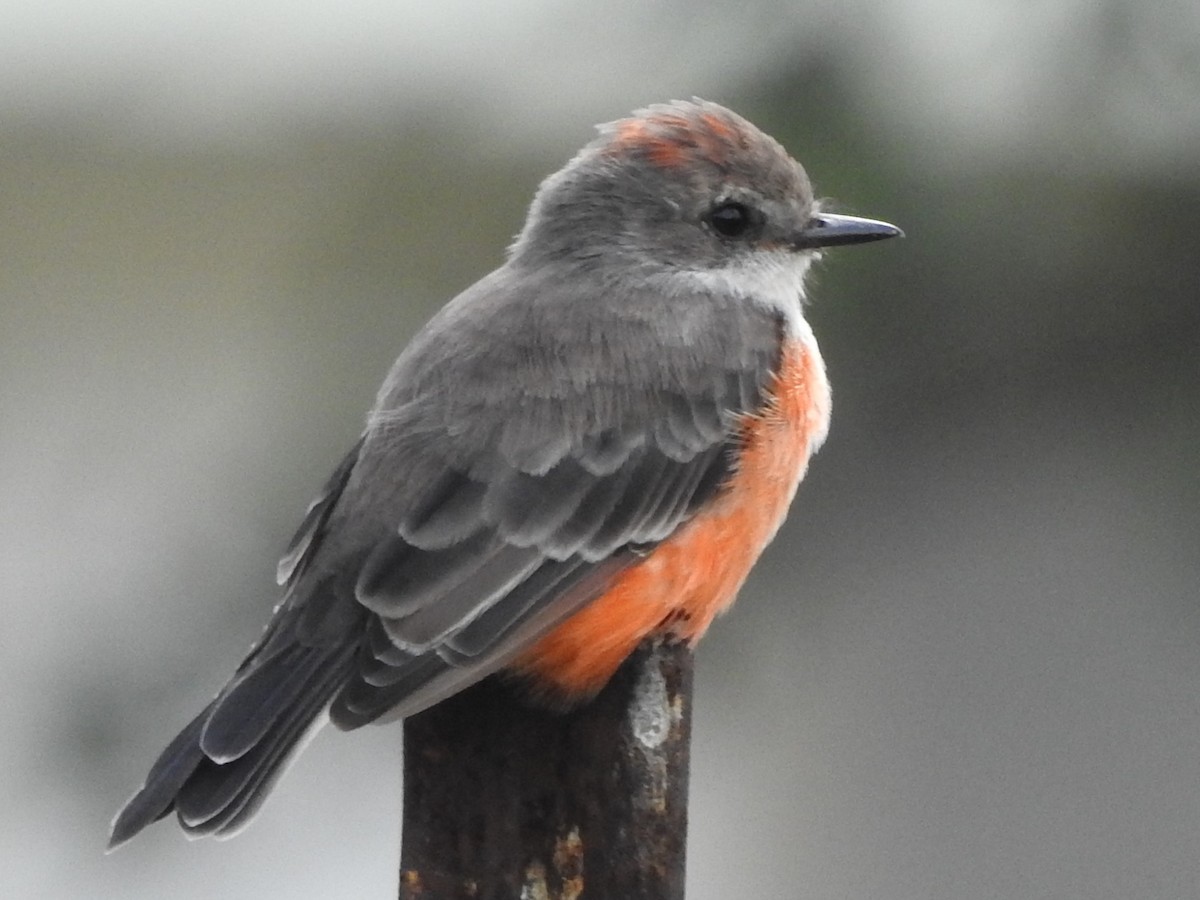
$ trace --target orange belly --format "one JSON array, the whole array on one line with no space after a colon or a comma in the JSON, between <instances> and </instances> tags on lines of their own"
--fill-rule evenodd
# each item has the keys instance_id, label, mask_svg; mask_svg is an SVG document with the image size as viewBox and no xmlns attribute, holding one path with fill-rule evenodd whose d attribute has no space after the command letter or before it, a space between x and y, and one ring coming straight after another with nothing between
<instances>
[{"instance_id":1,"label":"orange belly","mask_svg":"<svg viewBox=\"0 0 1200 900\"><path fill-rule=\"evenodd\" d=\"M607 592L537 641L511 664L514 670L529 677L537 688L567 700L596 693L645 637L661 634L696 643L714 618L732 604L748 573L781 524L812 453L823 438L828 424L829 394L822 363L814 345L796 340L785 343L779 369L769 385L764 409L742 421L742 447L732 476L711 504L660 544L642 561L621 573Z\"/></svg>"}]
</instances>

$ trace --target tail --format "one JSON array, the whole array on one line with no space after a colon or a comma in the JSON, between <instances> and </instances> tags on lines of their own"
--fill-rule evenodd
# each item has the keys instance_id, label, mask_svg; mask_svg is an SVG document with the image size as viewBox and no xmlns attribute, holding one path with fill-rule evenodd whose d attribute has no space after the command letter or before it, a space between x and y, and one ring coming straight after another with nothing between
<instances>
[{"instance_id":1,"label":"tail","mask_svg":"<svg viewBox=\"0 0 1200 900\"><path fill-rule=\"evenodd\" d=\"M150 824L174 812L188 835L229 837L248 824L283 771L315 731L324 724L330 700L347 679L354 659L353 648L305 647L293 643L264 659L252 657L229 685L164 750L151 769L142 788L125 805L114 820L108 849L117 848Z\"/></svg>"}]
</instances>

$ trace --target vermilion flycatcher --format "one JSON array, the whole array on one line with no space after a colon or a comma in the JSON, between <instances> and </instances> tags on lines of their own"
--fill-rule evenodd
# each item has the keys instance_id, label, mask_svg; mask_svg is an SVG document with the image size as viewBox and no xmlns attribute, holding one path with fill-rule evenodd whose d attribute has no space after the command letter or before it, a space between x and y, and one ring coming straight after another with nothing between
<instances>
[{"instance_id":1,"label":"vermilion flycatcher","mask_svg":"<svg viewBox=\"0 0 1200 900\"><path fill-rule=\"evenodd\" d=\"M650 107L600 129L600 136L541 185L506 262L450 302L421 330L393 365L361 437L311 505L277 571L285 593L264 633L226 687L168 746L112 826L113 847L173 810L188 833L229 835L248 823L286 763L326 716L342 729L416 713L499 670L522 676L542 697L561 703L590 698L643 639L658 635L694 642L733 600L754 562L778 530L811 455L827 435L831 399L822 359L802 309L804 275L822 248L898 236L894 225L821 212L803 169L771 138L721 106L697 100Z\"/></svg>"}]
</instances>

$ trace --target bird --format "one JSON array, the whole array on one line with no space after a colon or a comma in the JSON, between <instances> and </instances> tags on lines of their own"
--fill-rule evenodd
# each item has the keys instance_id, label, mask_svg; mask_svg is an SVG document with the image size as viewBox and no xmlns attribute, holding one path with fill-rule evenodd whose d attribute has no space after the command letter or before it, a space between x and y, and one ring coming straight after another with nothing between
<instances>
[{"instance_id":1,"label":"bird","mask_svg":"<svg viewBox=\"0 0 1200 900\"><path fill-rule=\"evenodd\" d=\"M830 424L830 389L822 357L804 313L806 272L827 248L901 236L893 224L824 211L804 170L777 141L722 105L695 98L651 105L604 126L562 169L543 180L503 264L448 302L412 339L387 374L361 435L312 502L277 567L282 596L265 629L225 687L168 745L111 825L110 849L173 812L188 836L231 837L250 821L290 760L326 720L345 730L411 716L491 675L508 676L534 700L561 709L588 701L644 639L696 642L735 598L753 565L775 535Z\"/></svg>"}]
</instances>

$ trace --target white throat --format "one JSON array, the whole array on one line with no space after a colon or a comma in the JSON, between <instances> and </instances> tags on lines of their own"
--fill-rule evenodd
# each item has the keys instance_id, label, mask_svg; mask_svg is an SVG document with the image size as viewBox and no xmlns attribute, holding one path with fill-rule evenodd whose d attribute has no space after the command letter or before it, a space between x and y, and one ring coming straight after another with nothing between
<instances>
[{"instance_id":1,"label":"white throat","mask_svg":"<svg viewBox=\"0 0 1200 900\"><path fill-rule=\"evenodd\" d=\"M813 252L759 251L743 264L717 269L693 269L679 274L703 289L741 297L759 304L783 316L789 336L811 340L812 333L803 316L803 304L805 297L805 277L816 256Z\"/></svg>"}]
</instances>

